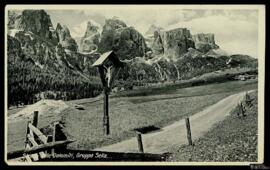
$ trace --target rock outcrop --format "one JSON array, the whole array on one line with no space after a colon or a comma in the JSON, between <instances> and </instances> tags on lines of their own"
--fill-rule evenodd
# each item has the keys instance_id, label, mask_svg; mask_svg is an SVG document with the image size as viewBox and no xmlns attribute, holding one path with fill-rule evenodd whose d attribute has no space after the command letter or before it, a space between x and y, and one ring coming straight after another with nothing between
<instances>
[{"instance_id":1,"label":"rock outcrop","mask_svg":"<svg viewBox=\"0 0 270 170\"><path fill-rule=\"evenodd\" d=\"M199 51L193 48L189 48L187 53L184 54L184 57L196 58L200 57L204 56L202 55L204 54Z\"/></svg>"},{"instance_id":2,"label":"rock outcrop","mask_svg":"<svg viewBox=\"0 0 270 170\"><path fill-rule=\"evenodd\" d=\"M89 21L87 24L87 26L85 34L81 39L80 42L80 46L79 51L83 53L90 53L97 50L100 38L99 27L93 24Z\"/></svg>"},{"instance_id":3,"label":"rock outcrop","mask_svg":"<svg viewBox=\"0 0 270 170\"><path fill-rule=\"evenodd\" d=\"M209 34L199 33L201 34L196 34L192 36L193 40L194 40L196 49L197 49L202 52L205 53L206 53L212 49L218 49L219 47L217 44L216 46L214 34L207 33Z\"/></svg>"},{"instance_id":4,"label":"rock outcrop","mask_svg":"<svg viewBox=\"0 0 270 170\"><path fill-rule=\"evenodd\" d=\"M163 31L160 33L162 39L164 51L164 55L170 57L180 58L183 54L187 52L189 48L193 48L195 47L194 42L192 39L192 38L191 34L189 30L185 28L178 28L176 29L175 29L167 31Z\"/></svg>"},{"instance_id":5,"label":"rock outcrop","mask_svg":"<svg viewBox=\"0 0 270 170\"><path fill-rule=\"evenodd\" d=\"M163 30L163 28L155 25L153 23L145 33L145 35L154 35L154 31L155 33L156 31L159 32Z\"/></svg>"},{"instance_id":6,"label":"rock outcrop","mask_svg":"<svg viewBox=\"0 0 270 170\"><path fill-rule=\"evenodd\" d=\"M159 32L157 31L156 31L153 33L154 35L152 42L150 44L150 48L151 48L154 55L156 55L163 54L164 52L163 42Z\"/></svg>"},{"instance_id":7,"label":"rock outcrop","mask_svg":"<svg viewBox=\"0 0 270 170\"><path fill-rule=\"evenodd\" d=\"M56 31L58 39L58 41L63 47L64 48L74 52L77 52L78 48L76 41L71 37L70 32L67 26L65 25L61 26L58 22L55 32Z\"/></svg>"},{"instance_id":8,"label":"rock outcrop","mask_svg":"<svg viewBox=\"0 0 270 170\"><path fill-rule=\"evenodd\" d=\"M103 30L101 35L101 39L98 47L99 47L98 51L102 53L103 53L110 50L114 50L116 54L121 58L119 59L132 59L136 57L144 57L148 49L145 42L144 38L135 28L131 27L127 27L127 25L122 21L116 18L112 18L114 19L109 19L105 21L105 25L103 26Z\"/></svg>"},{"instance_id":9,"label":"rock outcrop","mask_svg":"<svg viewBox=\"0 0 270 170\"><path fill-rule=\"evenodd\" d=\"M14 15L13 14L14 18L11 17L9 24L9 27L14 29L17 30L22 30L31 34L34 34L38 36L42 39L49 41L54 44L57 42L57 38L55 33L52 30L53 28L51 20L49 15L43 10L26 10L22 11L21 15Z\"/></svg>"},{"instance_id":10,"label":"rock outcrop","mask_svg":"<svg viewBox=\"0 0 270 170\"><path fill-rule=\"evenodd\" d=\"M80 62L77 53L77 45L74 39L71 37L69 29L65 26L57 25L56 29L54 29L49 15L43 10L23 10L20 14L15 12L9 14L8 28L9 28L8 34L10 35L10 39L14 38L14 41L9 41L10 43L13 42L18 41L17 45L21 46L16 48L21 49L21 54L16 57L24 56L24 58L31 60L35 65L44 70L59 71L65 68L74 68Z\"/></svg>"}]
</instances>

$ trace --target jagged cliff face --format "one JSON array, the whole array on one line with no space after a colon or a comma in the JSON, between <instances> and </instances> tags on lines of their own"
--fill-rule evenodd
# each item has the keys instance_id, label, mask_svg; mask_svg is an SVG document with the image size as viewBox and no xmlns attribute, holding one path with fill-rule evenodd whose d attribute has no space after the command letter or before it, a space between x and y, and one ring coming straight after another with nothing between
<instances>
[{"instance_id":1,"label":"jagged cliff face","mask_svg":"<svg viewBox=\"0 0 270 170\"><path fill-rule=\"evenodd\" d=\"M190 31L185 28L180 28L176 29L167 31L161 32L161 37L163 41L164 53L165 56L179 58L185 53L186 53L189 48L195 48L194 43L191 36Z\"/></svg>"},{"instance_id":2,"label":"jagged cliff face","mask_svg":"<svg viewBox=\"0 0 270 170\"><path fill-rule=\"evenodd\" d=\"M44 10L24 10L21 15L18 16L9 22L10 29L11 28L12 28L18 31L18 30L22 30L28 32L32 34L38 35L39 37L52 42L52 43L56 43L56 34L51 30L53 29L50 17Z\"/></svg>"},{"instance_id":3,"label":"jagged cliff face","mask_svg":"<svg viewBox=\"0 0 270 170\"><path fill-rule=\"evenodd\" d=\"M190 33L190 31L185 28L177 28L179 29L175 29L166 31L157 30L153 32L153 36L148 36L148 44L149 46L152 50L154 56L159 55L163 55L169 58L176 60L181 57L187 52L189 48L195 48L194 42ZM150 26L149 30L153 30L155 28Z\"/></svg>"},{"instance_id":4,"label":"jagged cliff face","mask_svg":"<svg viewBox=\"0 0 270 170\"><path fill-rule=\"evenodd\" d=\"M103 53L110 50L114 50L117 55L118 55L120 59L131 59L137 57L144 57L148 49L147 48L144 38L137 30L132 27L127 27L127 25L122 21L118 19L114 18L115 19L109 19L105 21L105 25L103 26L103 30L101 34L101 38L100 42L98 46L99 48L99 52Z\"/></svg>"},{"instance_id":5,"label":"jagged cliff face","mask_svg":"<svg viewBox=\"0 0 270 170\"><path fill-rule=\"evenodd\" d=\"M30 104L32 104L33 100L37 94L47 91L53 91L58 98L56 99L64 99L60 97L65 95L67 99L72 99L89 97L98 95L101 91L101 87L97 76L99 72L90 65L98 58L94 55L84 55L77 52L77 45L75 41L71 36L69 30L66 26L62 26L58 24L56 29L54 29L51 23L50 16L46 14L43 10L25 10L20 14L9 14L10 17L8 23L8 52L8 93L8 100L9 106L19 101Z\"/></svg>"},{"instance_id":6,"label":"jagged cliff face","mask_svg":"<svg viewBox=\"0 0 270 170\"><path fill-rule=\"evenodd\" d=\"M200 33L201 34L196 34L192 36L193 40L194 40L196 49L197 49L202 52L205 53L206 53L212 49L218 49L219 47L217 44L216 46L214 34L209 34L211 33L206 34Z\"/></svg>"},{"instance_id":7,"label":"jagged cliff face","mask_svg":"<svg viewBox=\"0 0 270 170\"><path fill-rule=\"evenodd\" d=\"M100 39L99 27L91 23L91 21L90 20L87 24L87 26L86 31L84 35L81 39L80 42L80 46L79 51L83 53L92 53L97 51L98 50L98 46Z\"/></svg>"},{"instance_id":8,"label":"jagged cliff face","mask_svg":"<svg viewBox=\"0 0 270 170\"><path fill-rule=\"evenodd\" d=\"M49 15L43 10L24 10L21 14L13 13L9 14L8 28L9 28L8 34L9 36L10 42L18 42L18 47L21 51L22 55L17 56L19 57L23 55L23 57L33 61L34 64L41 69L53 71L61 71L70 69L75 71L84 69L85 61L84 57L80 54L76 52L78 47L74 39L71 37L69 29L64 25L57 24L56 28L54 29Z\"/></svg>"},{"instance_id":9,"label":"jagged cliff face","mask_svg":"<svg viewBox=\"0 0 270 170\"><path fill-rule=\"evenodd\" d=\"M172 30L168 30L166 31L161 28L154 25L151 25L147 32L146 33L146 38L147 44L152 50L154 56L159 55L164 55L167 57L172 58L175 60L184 56L189 56L194 53L194 57L199 56L205 56L203 55L196 55L199 53L207 54L212 50L218 49L219 47L217 44L216 46L214 34L202 34L204 33L192 35L188 29L184 28L177 28ZM191 49L190 48L193 50L192 54L188 49ZM198 50L195 54L194 51L195 51Z\"/></svg>"},{"instance_id":10,"label":"jagged cliff face","mask_svg":"<svg viewBox=\"0 0 270 170\"><path fill-rule=\"evenodd\" d=\"M56 29L55 30L57 34L58 40L58 44L59 42L62 46L64 48L73 52L77 52L78 48L76 41L71 37L70 32L67 26L65 25L61 26L58 22Z\"/></svg>"},{"instance_id":11,"label":"jagged cliff face","mask_svg":"<svg viewBox=\"0 0 270 170\"><path fill-rule=\"evenodd\" d=\"M159 55L164 53L164 48L162 39L159 32L157 31L156 31L152 34L154 34L153 39L150 45L150 49L151 48L154 55Z\"/></svg>"}]
</instances>

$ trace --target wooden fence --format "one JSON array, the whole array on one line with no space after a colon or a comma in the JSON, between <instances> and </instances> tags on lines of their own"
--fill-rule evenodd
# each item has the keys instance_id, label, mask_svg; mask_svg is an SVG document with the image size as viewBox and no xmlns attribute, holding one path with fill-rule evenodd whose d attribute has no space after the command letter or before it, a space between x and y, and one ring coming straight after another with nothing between
<instances>
[{"instance_id":1,"label":"wooden fence","mask_svg":"<svg viewBox=\"0 0 270 170\"><path fill-rule=\"evenodd\" d=\"M137 141L140 142L140 153L132 153L110 152L97 151L79 150L67 149L66 146L76 140L59 140L59 134L61 131L59 128L59 122L53 122L53 130L52 135L45 135L41 130L37 128L38 126L38 118L39 114L36 110L33 114L33 120L27 122L26 133L25 148L23 149L11 152L8 152L7 157L8 160L13 160L30 162L41 161L128 161L161 161L166 159L168 153L162 154L155 154L143 153L142 139L141 138ZM56 156L63 154L74 155L73 158L60 157ZM86 155L88 156L83 158L79 157L76 157L76 155ZM141 137L141 133L137 135Z\"/></svg>"},{"instance_id":2,"label":"wooden fence","mask_svg":"<svg viewBox=\"0 0 270 170\"><path fill-rule=\"evenodd\" d=\"M38 111L33 112L33 117L32 121L28 121L26 129L26 133L25 148L23 149L7 153L7 158L10 159L24 159L29 162L36 161L40 159L44 159L45 158L50 154L50 155L54 153L55 148L60 148L58 147L64 148L68 144L72 142L74 142L74 140L64 140L56 141L56 137L58 134L59 130L59 126L59 122L54 122L53 125L53 134L47 136L44 134L37 128L38 124Z\"/></svg>"}]
</instances>

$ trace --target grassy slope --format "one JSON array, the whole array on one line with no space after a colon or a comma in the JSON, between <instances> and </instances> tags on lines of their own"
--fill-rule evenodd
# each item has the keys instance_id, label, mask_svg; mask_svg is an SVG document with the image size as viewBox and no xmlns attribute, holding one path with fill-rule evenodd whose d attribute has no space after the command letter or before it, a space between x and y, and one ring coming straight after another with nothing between
<instances>
[{"instance_id":1,"label":"grassy slope","mask_svg":"<svg viewBox=\"0 0 270 170\"><path fill-rule=\"evenodd\" d=\"M257 125L258 127L257 118L257 93L253 92L251 96L254 99L251 107L247 107L246 117L237 117L237 108L232 111L230 116L223 121L219 123L214 127L203 137L195 141L195 145L191 146L185 145L178 148L172 148L172 154L168 161L232 161L247 161L252 162L257 160Z\"/></svg>"},{"instance_id":2,"label":"grassy slope","mask_svg":"<svg viewBox=\"0 0 270 170\"><path fill-rule=\"evenodd\" d=\"M243 91L256 88L256 81L251 80L246 82L238 81L215 84L194 87L179 89L169 89L166 94L164 89L155 96L153 92L151 96L111 98L110 103L110 117L111 135L107 136L104 136L102 130L103 106L102 101L91 103L84 103L85 110L70 109L66 111L62 121L65 122L66 130L69 134L78 140L69 147L80 149L91 149L100 146L113 143L134 136L132 129L152 125L160 127L167 125L184 117L184 116L193 114L236 92Z\"/></svg>"}]
</instances>

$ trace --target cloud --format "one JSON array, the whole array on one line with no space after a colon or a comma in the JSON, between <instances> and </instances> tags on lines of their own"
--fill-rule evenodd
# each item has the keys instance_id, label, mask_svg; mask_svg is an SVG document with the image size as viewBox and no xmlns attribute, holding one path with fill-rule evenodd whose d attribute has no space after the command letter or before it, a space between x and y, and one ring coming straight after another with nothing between
<instances>
[{"instance_id":1,"label":"cloud","mask_svg":"<svg viewBox=\"0 0 270 170\"><path fill-rule=\"evenodd\" d=\"M86 15L93 15L93 13L100 14L98 15L103 15L105 19L111 18L114 16L120 17L118 18L122 20L129 26L134 26L137 30L143 34L144 33L145 33L151 24L156 24L162 26L164 26L169 25L178 21L184 20L186 14L183 13L183 10L178 10L160 9L156 8L148 9L125 9L121 8L123 9L113 10L115 9L101 10L103 11L98 10L92 11L94 10L85 10L84 13Z\"/></svg>"}]
</instances>

